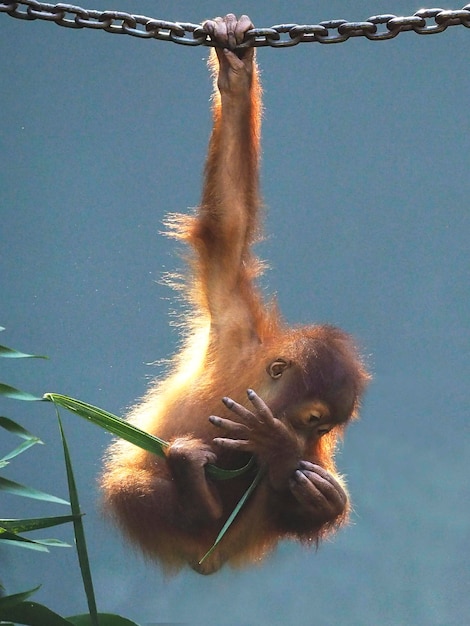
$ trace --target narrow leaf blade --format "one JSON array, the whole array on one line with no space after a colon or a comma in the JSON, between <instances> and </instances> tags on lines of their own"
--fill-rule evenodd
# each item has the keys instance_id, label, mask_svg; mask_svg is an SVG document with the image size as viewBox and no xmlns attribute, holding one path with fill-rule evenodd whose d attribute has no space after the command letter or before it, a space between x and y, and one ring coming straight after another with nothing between
<instances>
[{"instance_id":1,"label":"narrow leaf blade","mask_svg":"<svg viewBox=\"0 0 470 626\"><path fill-rule=\"evenodd\" d=\"M251 484L238 503L222 528L213 544L199 562L201 565L213 552L222 539L247 500L253 492L261 480L264 474L263 470L260 469Z\"/></svg>"},{"instance_id":2,"label":"narrow leaf blade","mask_svg":"<svg viewBox=\"0 0 470 626\"><path fill-rule=\"evenodd\" d=\"M74 515L63 515L65 516L60 516L37 518L13 519L0 519L0 527L12 532L16 533L29 532L34 530L38 530L56 526L72 522L76 519Z\"/></svg>"},{"instance_id":3,"label":"narrow leaf blade","mask_svg":"<svg viewBox=\"0 0 470 626\"><path fill-rule=\"evenodd\" d=\"M5 416L0 416L0 427L3 428L12 434L16 435L24 440L24 442L12 451L8 453L0 459L0 467L6 464L6 462L14 458L34 445L43 443L39 438L28 431L18 423Z\"/></svg>"},{"instance_id":4,"label":"narrow leaf blade","mask_svg":"<svg viewBox=\"0 0 470 626\"><path fill-rule=\"evenodd\" d=\"M65 462L71 507L72 513L75 518L73 523L75 536L77 553L89 611L91 618L91 622L92 626L99 626L97 614L97 608L91 574L83 524L77 490L70 456L68 446L63 429L59 413L56 406L59 429L62 442Z\"/></svg>"},{"instance_id":5,"label":"narrow leaf blade","mask_svg":"<svg viewBox=\"0 0 470 626\"><path fill-rule=\"evenodd\" d=\"M13 399L25 401L39 401L43 399L38 397L37 397L27 392L22 391L10 386L0 382L0 395Z\"/></svg>"},{"instance_id":6,"label":"narrow leaf blade","mask_svg":"<svg viewBox=\"0 0 470 626\"><path fill-rule=\"evenodd\" d=\"M29 441L25 441L10 452L5 455L0 461L0 466L5 464L14 458L33 446L37 443L43 443L39 441L27 440Z\"/></svg>"},{"instance_id":7,"label":"narrow leaf blade","mask_svg":"<svg viewBox=\"0 0 470 626\"><path fill-rule=\"evenodd\" d=\"M148 451L164 457L163 448L168 446L167 442L159 438L149 434L113 414L94 406L61 394L51 393L44 394L44 400L50 401L59 406L63 407L114 434Z\"/></svg>"},{"instance_id":8,"label":"narrow leaf blade","mask_svg":"<svg viewBox=\"0 0 470 626\"><path fill-rule=\"evenodd\" d=\"M13 621L13 622L30 626L70 626L71 622L67 620L43 605L29 601L25 601L13 607L2 609L0 603L0 619Z\"/></svg>"},{"instance_id":9,"label":"narrow leaf blade","mask_svg":"<svg viewBox=\"0 0 470 626\"><path fill-rule=\"evenodd\" d=\"M0 345L0 357L9 358L33 358L48 359L48 357L43 355L36 355L24 353L8 347L6 346Z\"/></svg>"},{"instance_id":10,"label":"narrow leaf blade","mask_svg":"<svg viewBox=\"0 0 470 626\"><path fill-rule=\"evenodd\" d=\"M12 545L16 547L29 549L41 552L49 552L48 548L40 543L30 539L22 537L13 533L2 533L0 536L0 544L7 545L5 546Z\"/></svg>"},{"instance_id":11,"label":"narrow leaf blade","mask_svg":"<svg viewBox=\"0 0 470 626\"><path fill-rule=\"evenodd\" d=\"M2 609L11 608L17 605L26 600L37 591L39 590L40 586L33 588L33 589L6 596L0 597L0 617Z\"/></svg>"},{"instance_id":12,"label":"narrow leaf blade","mask_svg":"<svg viewBox=\"0 0 470 626\"><path fill-rule=\"evenodd\" d=\"M0 476L0 491L3 491L12 494L30 498L55 503L69 505L69 503L62 499L33 488L23 485Z\"/></svg>"},{"instance_id":13,"label":"narrow leaf blade","mask_svg":"<svg viewBox=\"0 0 470 626\"><path fill-rule=\"evenodd\" d=\"M7 417L3 416L0 416L0 427L1 427L7 430L11 433L16 435L26 440L31 440L37 443L43 444L43 442L36 436L31 433L27 430L21 425Z\"/></svg>"},{"instance_id":14,"label":"narrow leaf blade","mask_svg":"<svg viewBox=\"0 0 470 626\"><path fill-rule=\"evenodd\" d=\"M98 613L99 621L99 626L139 626L138 624L126 618L124 618L118 615L105 613ZM86 614L73 616L66 618L75 626L93 626L90 615Z\"/></svg>"},{"instance_id":15,"label":"narrow leaf blade","mask_svg":"<svg viewBox=\"0 0 470 626\"><path fill-rule=\"evenodd\" d=\"M148 433L109 412L71 397L55 393L46 393L43 398L72 412L90 421L111 433L127 441L160 457L164 457L164 450L168 445L167 441ZM233 470L220 468L214 465L207 465L206 470L212 479L225 480L237 477L249 471L255 465L252 457L245 466Z\"/></svg>"}]
</instances>

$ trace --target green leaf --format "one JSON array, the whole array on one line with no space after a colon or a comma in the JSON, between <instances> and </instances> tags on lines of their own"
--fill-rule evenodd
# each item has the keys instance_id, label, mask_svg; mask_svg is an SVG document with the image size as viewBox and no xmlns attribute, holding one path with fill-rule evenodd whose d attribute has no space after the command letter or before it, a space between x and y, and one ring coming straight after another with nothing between
<instances>
[{"instance_id":1,"label":"green leaf","mask_svg":"<svg viewBox=\"0 0 470 626\"><path fill-rule=\"evenodd\" d=\"M3 539L1 534L0 537L0 545L13 545L16 547L28 549L33 550L39 552L49 552L47 547L33 541L15 536L14 538L7 538Z\"/></svg>"},{"instance_id":2,"label":"green leaf","mask_svg":"<svg viewBox=\"0 0 470 626\"><path fill-rule=\"evenodd\" d=\"M27 392L22 391L12 387L3 383L0 383L0 395L10 398L18 400L27 401L38 401L43 399L38 397L37 397Z\"/></svg>"},{"instance_id":3,"label":"green leaf","mask_svg":"<svg viewBox=\"0 0 470 626\"><path fill-rule=\"evenodd\" d=\"M2 608L1 601L9 598L8 597L0 599L0 619L13 621L13 622L30 626L70 626L72 623L43 605L29 601L19 603L10 608Z\"/></svg>"},{"instance_id":4,"label":"green leaf","mask_svg":"<svg viewBox=\"0 0 470 626\"><path fill-rule=\"evenodd\" d=\"M149 434L113 414L94 406L61 394L51 393L44 394L44 400L51 401L55 404L65 408L74 413L88 420L110 432L150 452L159 456L164 456L163 448L168 446L167 442L159 438Z\"/></svg>"},{"instance_id":5,"label":"green leaf","mask_svg":"<svg viewBox=\"0 0 470 626\"><path fill-rule=\"evenodd\" d=\"M11 481L3 477L0 477L0 491L4 491L12 494L30 498L44 501L68 505L70 504L62 499L33 488L22 485L13 481Z\"/></svg>"},{"instance_id":6,"label":"green leaf","mask_svg":"<svg viewBox=\"0 0 470 626\"><path fill-rule=\"evenodd\" d=\"M99 626L96 603L91 574L86 543L81 511L69 452L58 409L56 406L59 429L62 442L66 469L70 500L72 513L75 518L73 522L78 557L82 578L87 599L89 613L90 613L92 626Z\"/></svg>"},{"instance_id":7,"label":"green leaf","mask_svg":"<svg viewBox=\"0 0 470 626\"><path fill-rule=\"evenodd\" d=\"M28 431L22 426L9 418L4 416L0 416L0 427L1 427L18 436L26 440L32 440L36 443L43 443L39 438Z\"/></svg>"},{"instance_id":8,"label":"green leaf","mask_svg":"<svg viewBox=\"0 0 470 626\"><path fill-rule=\"evenodd\" d=\"M68 548L72 546L71 545L67 543L57 539L53 538L48 538L50 539L35 539L34 542L38 544L53 548L57 547L61 548L64 547Z\"/></svg>"},{"instance_id":9,"label":"green leaf","mask_svg":"<svg viewBox=\"0 0 470 626\"><path fill-rule=\"evenodd\" d=\"M67 515L63 516L59 516L38 518L16 519L0 519L0 527L14 533L19 533L42 529L56 526L67 523L73 522L76 518L72 515Z\"/></svg>"},{"instance_id":10,"label":"green leaf","mask_svg":"<svg viewBox=\"0 0 470 626\"><path fill-rule=\"evenodd\" d=\"M8 347L0 345L0 357L9 358L35 358L48 359L47 356L40 355L36 355L24 353Z\"/></svg>"},{"instance_id":11,"label":"green leaf","mask_svg":"<svg viewBox=\"0 0 470 626\"><path fill-rule=\"evenodd\" d=\"M27 591L5 596L0 597L0 619L2 614L2 610L7 608L11 608L21 603L26 600L38 590L39 590L40 586L39 586Z\"/></svg>"},{"instance_id":12,"label":"green leaf","mask_svg":"<svg viewBox=\"0 0 470 626\"><path fill-rule=\"evenodd\" d=\"M34 530L42 529L70 522L74 520L74 516L61 516L53 518L45 518L18 520L0 520L0 541L9 544L16 542L16 547L21 547L48 552L48 547L72 547L68 543L55 539L50 539L26 538L18 533L27 532Z\"/></svg>"},{"instance_id":13,"label":"green leaf","mask_svg":"<svg viewBox=\"0 0 470 626\"><path fill-rule=\"evenodd\" d=\"M48 547L72 547L68 544L56 539L30 539L17 534L6 531L0 528L0 543L15 545L15 547L20 547L48 553Z\"/></svg>"},{"instance_id":14,"label":"green leaf","mask_svg":"<svg viewBox=\"0 0 470 626\"><path fill-rule=\"evenodd\" d=\"M166 441L150 434L109 412L81 401L61 394L51 393L45 393L44 399L69 410L106 430L139 447L164 458L164 449L169 445ZM215 479L222 480L232 479L244 474L254 466L254 461L252 457L245 466L234 470L219 468L213 465L207 465L206 470L209 476Z\"/></svg>"},{"instance_id":15,"label":"green leaf","mask_svg":"<svg viewBox=\"0 0 470 626\"><path fill-rule=\"evenodd\" d=\"M117 615L105 613L98 613L99 621L99 626L139 626L138 624L126 618ZM87 614L83 615L72 616L67 618L74 626L93 626L90 615Z\"/></svg>"},{"instance_id":16,"label":"green leaf","mask_svg":"<svg viewBox=\"0 0 470 626\"><path fill-rule=\"evenodd\" d=\"M0 461L0 467L8 464L8 462L31 447L37 443L43 443L39 440L36 441L30 440L29 441L25 441L10 452L5 455Z\"/></svg>"},{"instance_id":17,"label":"green leaf","mask_svg":"<svg viewBox=\"0 0 470 626\"><path fill-rule=\"evenodd\" d=\"M255 461L254 457L250 457L249 461L245 465L240 468L234 469L228 469L220 468L214 465L210 464L206 466L206 471L209 476L214 479L219 480L227 480L235 478L243 475L255 466Z\"/></svg>"},{"instance_id":18,"label":"green leaf","mask_svg":"<svg viewBox=\"0 0 470 626\"><path fill-rule=\"evenodd\" d=\"M8 463L7 462L20 454L34 445L43 443L39 438L32 434L20 425L9 418L0 415L0 427L1 427L18 436L25 440L24 442L12 451L0 459L0 468Z\"/></svg>"},{"instance_id":19,"label":"green leaf","mask_svg":"<svg viewBox=\"0 0 470 626\"><path fill-rule=\"evenodd\" d=\"M220 531L214 543L211 547L198 563L201 564L210 556L218 545L247 500L261 480L264 474L264 471L260 469L256 475L253 481L236 506Z\"/></svg>"}]
</instances>

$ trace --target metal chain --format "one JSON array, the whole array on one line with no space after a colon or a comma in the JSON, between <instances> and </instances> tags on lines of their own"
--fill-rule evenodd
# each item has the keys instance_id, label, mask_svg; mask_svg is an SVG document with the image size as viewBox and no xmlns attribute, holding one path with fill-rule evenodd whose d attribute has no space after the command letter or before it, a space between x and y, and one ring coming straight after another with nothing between
<instances>
[{"instance_id":1,"label":"metal chain","mask_svg":"<svg viewBox=\"0 0 470 626\"><path fill-rule=\"evenodd\" d=\"M305 42L316 42L326 44L340 43L352 38L363 36L372 41L378 41L392 39L402 32L411 31L422 35L439 33L451 26L462 25L470 29L470 4L466 4L461 10L445 10L438 8L422 9L407 17L401 17L391 14L376 15L359 22L349 22L345 20L334 20L324 21L314 25L283 24L265 28L254 28L245 33L245 40L239 47L257 47L270 46L276 48L290 47ZM26 0L18 2L0 2L0 13L5 13L11 17L30 21L38 19L53 22L60 26L77 29L86 28L101 30L116 34L124 34L145 39L157 39L185 45L218 46L200 24L171 22L119 11L105 11L85 9L74 5L62 3L54 4L43 3L35 0Z\"/></svg>"}]
</instances>

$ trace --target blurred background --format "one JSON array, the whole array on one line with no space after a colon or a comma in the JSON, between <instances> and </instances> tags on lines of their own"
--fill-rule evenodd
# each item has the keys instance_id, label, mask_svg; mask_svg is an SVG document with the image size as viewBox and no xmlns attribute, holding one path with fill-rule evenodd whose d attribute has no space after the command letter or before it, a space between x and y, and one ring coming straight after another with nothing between
<instances>
[{"instance_id":1,"label":"blurred background","mask_svg":"<svg viewBox=\"0 0 470 626\"><path fill-rule=\"evenodd\" d=\"M351 525L316 552L287 542L257 568L202 577L189 571L169 579L127 545L101 515L96 479L110 435L65 411L63 415L83 508L99 610L122 614L140 623L371 625L464 625L470 613L469 564L469 267L470 30L459 25L429 37L404 32L391 41L371 42L362 37L337 45L302 44L290 49L259 51L265 97L262 182L267 209L265 241L257 251L271 266L263 280L290 322L332 322L357 336L374 375L359 422L351 426L338 456L339 469L347 475L355 507ZM163 273L182 266L173 243L160 235L165 214L197 205L210 123L210 80L205 66L208 50L19 20L0 14L0 55L2 67L0 206L0 305L1 343L24 351L50 355L50 361L1 361L0 380L36 394L52 391L68 394L122 415L161 370L155 362L174 353L179 340L168 313L176 307L170 290L159 282ZM284 23L314 24L334 17L358 22L380 12L408 16L421 7L416 2L388 0L269 2L95 0L81 4L87 8L121 10L173 21L196 22L229 12L248 13L258 27ZM10 594L42 585L34 599L65 615L87 611L74 551L65 549L42 554L0 545L0 579ZM52 406L2 400L0 409L46 441L9 465L4 476L66 498L67 491L55 415ZM64 514L64 508L2 495L1 518ZM0 433L0 454L17 445L13 436ZM41 533L72 541L71 527ZM444 8L461 8L458 0Z\"/></svg>"}]
</instances>

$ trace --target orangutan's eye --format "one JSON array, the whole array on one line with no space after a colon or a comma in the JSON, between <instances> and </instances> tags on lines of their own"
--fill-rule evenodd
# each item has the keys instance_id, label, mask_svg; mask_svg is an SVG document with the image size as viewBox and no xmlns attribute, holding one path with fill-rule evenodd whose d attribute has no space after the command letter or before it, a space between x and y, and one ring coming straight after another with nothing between
<instances>
[{"instance_id":1,"label":"orangutan's eye","mask_svg":"<svg viewBox=\"0 0 470 626\"><path fill-rule=\"evenodd\" d=\"M308 418L308 422L311 424L313 424L321 420L322 416L321 412L319 411L312 411Z\"/></svg>"}]
</instances>

